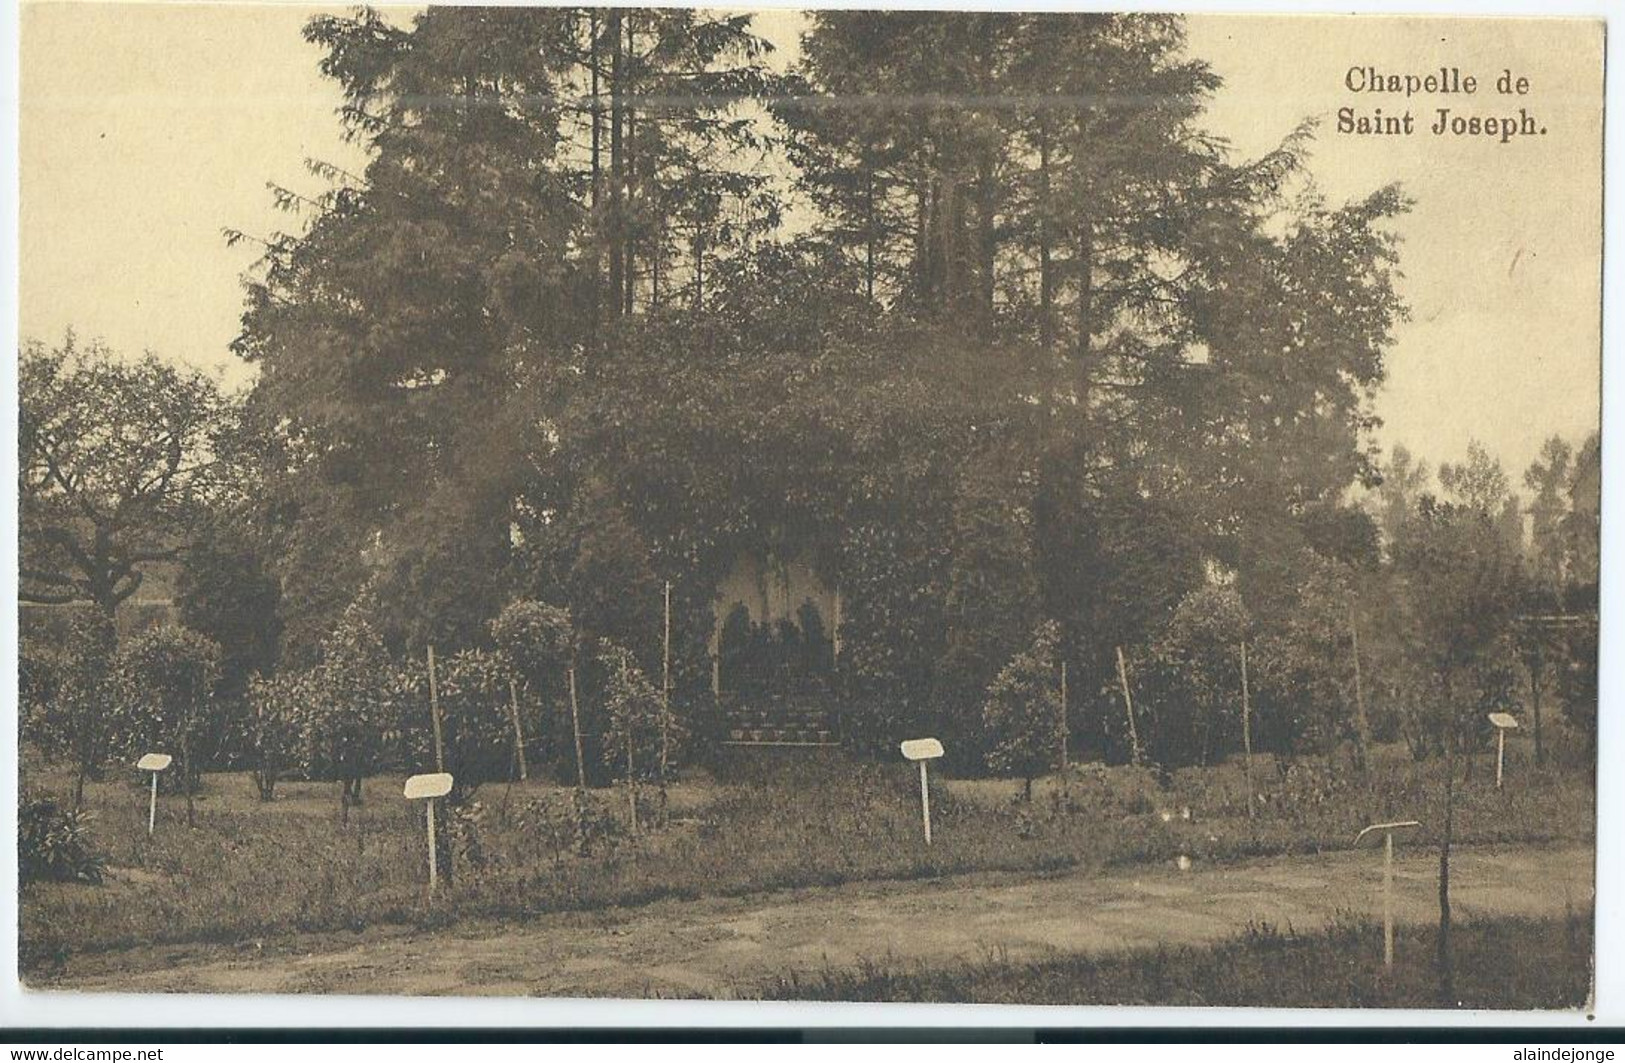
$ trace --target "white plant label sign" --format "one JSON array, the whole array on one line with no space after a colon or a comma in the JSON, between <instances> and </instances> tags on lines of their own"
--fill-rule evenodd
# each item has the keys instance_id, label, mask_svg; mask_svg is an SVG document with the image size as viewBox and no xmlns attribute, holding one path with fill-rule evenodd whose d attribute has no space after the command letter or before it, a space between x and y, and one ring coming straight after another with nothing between
<instances>
[{"instance_id":1,"label":"white plant label sign","mask_svg":"<svg viewBox=\"0 0 1625 1063\"><path fill-rule=\"evenodd\" d=\"M404 796L409 799L425 799L429 863L429 891L432 899L437 887L438 870L437 865L435 812L434 799L444 796L450 792L454 778L450 773L439 772L410 776L404 784Z\"/></svg>"},{"instance_id":2,"label":"white plant label sign","mask_svg":"<svg viewBox=\"0 0 1625 1063\"><path fill-rule=\"evenodd\" d=\"M168 768L172 762L172 755L160 753L149 753L142 756L137 762L137 768L152 773L149 806L149 822L148 829L149 837L153 834L155 827L156 804L158 773Z\"/></svg>"},{"instance_id":3,"label":"white plant label sign","mask_svg":"<svg viewBox=\"0 0 1625 1063\"><path fill-rule=\"evenodd\" d=\"M944 749L940 741L934 738L921 738L902 741L900 748L902 755L908 760L918 762L920 775L922 808L925 841L929 847L932 840L927 763L944 755Z\"/></svg>"}]
</instances>

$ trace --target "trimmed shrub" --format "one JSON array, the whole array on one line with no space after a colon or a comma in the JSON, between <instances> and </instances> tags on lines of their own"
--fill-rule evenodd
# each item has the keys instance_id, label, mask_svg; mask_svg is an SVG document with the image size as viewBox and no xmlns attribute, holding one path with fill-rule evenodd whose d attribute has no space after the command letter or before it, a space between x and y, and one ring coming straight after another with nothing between
<instances>
[{"instance_id":1,"label":"trimmed shrub","mask_svg":"<svg viewBox=\"0 0 1625 1063\"><path fill-rule=\"evenodd\" d=\"M197 752L221 730L225 723L213 693L218 675L219 649L214 642L183 627L166 626L153 629L121 646L116 659L115 676L118 691L116 732L119 745L128 760L147 752L168 752L177 757L179 769L173 776L188 795L188 819L192 817L190 799L198 780Z\"/></svg>"}]
</instances>

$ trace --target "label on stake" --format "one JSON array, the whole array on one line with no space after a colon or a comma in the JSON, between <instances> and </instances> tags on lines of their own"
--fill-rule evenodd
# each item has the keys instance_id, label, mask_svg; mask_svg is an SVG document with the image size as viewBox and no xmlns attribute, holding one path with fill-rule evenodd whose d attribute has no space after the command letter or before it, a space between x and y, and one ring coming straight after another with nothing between
<instances>
[{"instance_id":1,"label":"label on stake","mask_svg":"<svg viewBox=\"0 0 1625 1063\"><path fill-rule=\"evenodd\" d=\"M934 738L923 738L903 741L900 747L902 755L910 761L916 761L940 758L944 755L944 749L940 741Z\"/></svg>"},{"instance_id":2,"label":"label on stake","mask_svg":"<svg viewBox=\"0 0 1625 1063\"><path fill-rule=\"evenodd\" d=\"M449 793L453 782L453 776L449 773L442 772L414 775L406 780L404 788L404 796L409 799L421 799L442 797Z\"/></svg>"}]
</instances>

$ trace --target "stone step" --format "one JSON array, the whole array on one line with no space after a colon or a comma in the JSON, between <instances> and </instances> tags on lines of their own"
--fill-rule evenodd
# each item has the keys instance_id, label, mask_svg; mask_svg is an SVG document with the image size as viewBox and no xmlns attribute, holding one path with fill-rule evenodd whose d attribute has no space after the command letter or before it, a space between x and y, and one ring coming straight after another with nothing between
<instances>
[{"instance_id":1,"label":"stone step","mask_svg":"<svg viewBox=\"0 0 1625 1063\"><path fill-rule=\"evenodd\" d=\"M725 744L742 745L791 745L806 746L835 745L839 743L834 731L827 728L810 728L779 726L756 727L748 726L735 726L728 730Z\"/></svg>"}]
</instances>

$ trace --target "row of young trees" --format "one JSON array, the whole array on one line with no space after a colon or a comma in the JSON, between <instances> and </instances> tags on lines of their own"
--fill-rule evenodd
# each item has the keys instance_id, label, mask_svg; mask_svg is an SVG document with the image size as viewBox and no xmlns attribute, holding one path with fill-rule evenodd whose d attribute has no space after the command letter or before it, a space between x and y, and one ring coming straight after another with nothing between
<instances>
[{"instance_id":1,"label":"row of young trees","mask_svg":"<svg viewBox=\"0 0 1625 1063\"><path fill-rule=\"evenodd\" d=\"M93 609L75 610L67 638L55 652L35 640L23 647L23 735L46 753L72 763L76 770L75 806L82 802L85 781L99 777L111 762L130 762L146 751L174 751L177 768L172 785L191 799L203 770L237 767L249 770L262 800L271 801L281 778L336 780L344 813L361 802L364 779L386 771L447 770L455 775L459 801L484 782L514 778L528 755L563 761L554 767L581 782L609 777L662 784L684 749L685 732L670 715L669 705L622 648L608 642L580 646L567 611L535 602L514 602L492 624L497 651L465 650L440 659L435 666L392 658L369 620L369 602L354 605L326 641L319 665L252 677L241 699L221 696L220 645L178 624L161 625L117 645L111 620Z\"/></svg>"},{"instance_id":2,"label":"row of young trees","mask_svg":"<svg viewBox=\"0 0 1625 1063\"><path fill-rule=\"evenodd\" d=\"M57 642L25 641L19 658L22 735L46 752L70 763L75 770L74 807L82 803L86 781L100 777L104 765L114 759L132 762L145 751L172 750L183 789L190 796L203 764L210 760L223 735L214 709L219 660L219 646L187 629L165 626L118 644L112 619L95 609L76 609L67 624L66 638Z\"/></svg>"}]
</instances>

